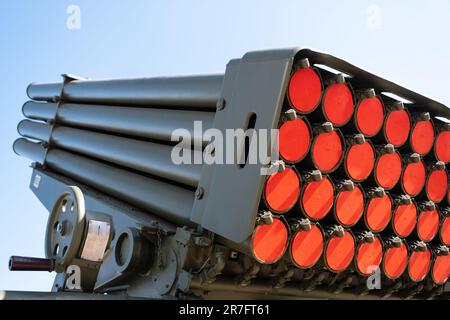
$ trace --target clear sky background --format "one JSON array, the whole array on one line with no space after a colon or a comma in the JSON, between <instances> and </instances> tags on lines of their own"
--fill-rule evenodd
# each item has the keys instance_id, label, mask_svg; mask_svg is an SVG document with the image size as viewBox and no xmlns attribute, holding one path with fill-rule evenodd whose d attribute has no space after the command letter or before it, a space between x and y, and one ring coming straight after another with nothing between
<instances>
[{"instance_id":1,"label":"clear sky background","mask_svg":"<svg viewBox=\"0 0 450 320\"><path fill-rule=\"evenodd\" d=\"M54 274L26 272L22 273L9 272L7 266L9 255L44 256L44 236L48 213L28 188L31 172L29 161L14 154L11 147L17 136L16 125L22 119L21 106L27 100L26 87L32 81L59 81L61 73L71 73L92 78L112 78L224 72L226 62L251 50L294 46L309 47L333 54L450 106L450 91L448 87L450 67L450 0L418 1L407 0L299 1L226 0L222 1L154 0L143 1L79 0L0 0L0 109L0 289L45 291L51 288ZM67 28L68 7L72 5L78 5L81 15L80 29Z\"/></svg>"}]
</instances>

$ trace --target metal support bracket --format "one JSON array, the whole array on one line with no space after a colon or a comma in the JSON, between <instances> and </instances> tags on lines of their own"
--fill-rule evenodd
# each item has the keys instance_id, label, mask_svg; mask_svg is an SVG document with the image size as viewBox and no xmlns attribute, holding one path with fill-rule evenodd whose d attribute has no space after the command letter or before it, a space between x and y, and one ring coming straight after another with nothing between
<instances>
[{"instance_id":1,"label":"metal support bracket","mask_svg":"<svg viewBox=\"0 0 450 320\"><path fill-rule=\"evenodd\" d=\"M270 135L270 129L276 129L284 100L285 93L296 50L288 49L247 53L241 60L233 60L228 64L223 85L222 98L226 103L226 107L217 112L213 127L221 131L225 138L227 129L239 129L246 130L250 116L256 117L254 129L266 129ZM202 227L238 243L247 239L254 228L259 201L265 176L261 175L262 162L247 164L243 167L237 164L226 164L204 165L199 185L204 191L204 197L195 200L191 216L191 220L201 225ZM242 144L237 146L237 150L244 148Z\"/></svg>"}]
</instances>

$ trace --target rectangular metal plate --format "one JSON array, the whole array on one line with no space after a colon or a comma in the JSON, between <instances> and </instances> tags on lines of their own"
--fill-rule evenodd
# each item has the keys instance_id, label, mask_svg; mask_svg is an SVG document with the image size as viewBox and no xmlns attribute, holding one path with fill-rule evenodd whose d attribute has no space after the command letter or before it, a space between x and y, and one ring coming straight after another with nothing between
<instances>
[{"instance_id":1,"label":"rectangular metal plate","mask_svg":"<svg viewBox=\"0 0 450 320\"><path fill-rule=\"evenodd\" d=\"M97 262L102 262L103 258L110 236L110 231L111 227L108 222L93 220L89 220L88 225L87 234L83 249L81 254L81 258L87 260Z\"/></svg>"},{"instance_id":2,"label":"rectangular metal plate","mask_svg":"<svg viewBox=\"0 0 450 320\"><path fill-rule=\"evenodd\" d=\"M213 127L219 130L225 135L225 129L245 129L250 114L256 114L255 130L262 129L270 130L277 126L294 57L297 49L249 52L240 60L231 61L227 67L222 95L226 102L226 106L223 110L216 113ZM203 165L199 186L205 189L203 198L195 201L190 220L199 224L204 228L237 243L244 242L253 232L263 184L266 177L260 174L263 164L259 163L249 164L242 168L236 164L225 164Z\"/></svg>"}]
</instances>

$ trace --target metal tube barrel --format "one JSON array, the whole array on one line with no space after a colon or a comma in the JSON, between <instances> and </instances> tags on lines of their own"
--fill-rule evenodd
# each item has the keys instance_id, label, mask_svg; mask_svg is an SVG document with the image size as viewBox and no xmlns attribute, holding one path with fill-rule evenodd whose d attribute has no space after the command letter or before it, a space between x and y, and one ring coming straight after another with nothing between
<instances>
[{"instance_id":1,"label":"metal tube barrel","mask_svg":"<svg viewBox=\"0 0 450 320\"><path fill-rule=\"evenodd\" d=\"M50 272L54 271L55 265L55 261L51 259L37 258L28 257L12 256L9 261L9 271L46 271Z\"/></svg>"},{"instance_id":2,"label":"metal tube barrel","mask_svg":"<svg viewBox=\"0 0 450 320\"><path fill-rule=\"evenodd\" d=\"M98 130L132 136L141 137L164 141L171 141L172 134L175 130L180 128L189 133L193 143L200 143L208 140L208 137L198 136L194 130L194 121L201 121L202 127L200 131L205 131L213 127L214 113L185 110L158 109L148 108L140 108L125 106L113 106L82 104L62 103L58 105L57 103L45 103L30 101L23 105L22 111L25 116L32 119L41 120L52 120L60 124L77 127Z\"/></svg>"},{"instance_id":3,"label":"metal tube barrel","mask_svg":"<svg viewBox=\"0 0 450 320\"><path fill-rule=\"evenodd\" d=\"M18 130L20 134L27 137L44 141L50 143L51 146L78 153L144 172L194 187L198 185L201 173L201 164L184 164L177 165L172 161L171 156L173 148L171 146L149 142L125 138L106 134L98 133L66 127L55 127L52 132L50 126L25 120L19 124ZM184 152L188 153L193 163L194 157L202 157L202 150L180 149L180 152Z\"/></svg>"},{"instance_id":4,"label":"metal tube barrel","mask_svg":"<svg viewBox=\"0 0 450 320\"><path fill-rule=\"evenodd\" d=\"M194 108L212 110L216 109L216 103L220 97L223 79L223 75L208 75L206 76L166 77L154 78L127 79L109 80L75 80L68 83L63 86L62 83L31 83L27 89L27 94L32 100L45 101L54 101L60 99L68 102L121 105L150 106L161 106L180 107L188 109Z\"/></svg>"},{"instance_id":5,"label":"metal tube barrel","mask_svg":"<svg viewBox=\"0 0 450 320\"><path fill-rule=\"evenodd\" d=\"M28 101L22 105L22 114L26 117L31 119L47 121L51 120L55 120L57 115L59 105L56 103L48 103L42 102Z\"/></svg>"},{"instance_id":6,"label":"metal tube barrel","mask_svg":"<svg viewBox=\"0 0 450 320\"><path fill-rule=\"evenodd\" d=\"M44 160L47 167L57 172L122 200L160 216L172 222L182 225L192 226L194 225L190 220L191 209L194 201L194 191L151 178L133 173L114 166L105 164L101 162L88 159L75 154L60 150L54 149L48 151L39 144L28 141L25 139L18 139L14 144L14 151L19 155L28 157L43 164Z\"/></svg>"},{"instance_id":7,"label":"metal tube barrel","mask_svg":"<svg viewBox=\"0 0 450 320\"><path fill-rule=\"evenodd\" d=\"M14 141L13 148L14 152L18 155L39 163L43 164L45 161L46 149L39 143L34 143L23 138L20 138Z\"/></svg>"},{"instance_id":8,"label":"metal tube barrel","mask_svg":"<svg viewBox=\"0 0 450 320\"><path fill-rule=\"evenodd\" d=\"M45 142L49 142L52 132L53 127L49 125L37 122L27 120L23 120L17 125L17 130L20 135L27 138L38 140Z\"/></svg>"}]
</instances>

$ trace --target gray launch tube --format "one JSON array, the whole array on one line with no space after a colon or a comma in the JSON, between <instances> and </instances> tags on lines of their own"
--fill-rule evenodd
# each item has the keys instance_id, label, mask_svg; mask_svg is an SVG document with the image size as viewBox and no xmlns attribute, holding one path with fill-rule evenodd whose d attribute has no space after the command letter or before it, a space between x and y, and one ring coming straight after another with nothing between
<instances>
[{"instance_id":1,"label":"gray launch tube","mask_svg":"<svg viewBox=\"0 0 450 320\"><path fill-rule=\"evenodd\" d=\"M221 91L223 79L223 75L206 75L204 76L166 77L154 78L127 79L109 80L75 80L66 84L63 91L63 100L67 102L122 105L180 107L187 109L196 108L208 110L215 110L217 102L221 95ZM62 83L31 83L27 89L27 94L32 100L45 101L54 101L61 95Z\"/></svg>"}]
</instances>

